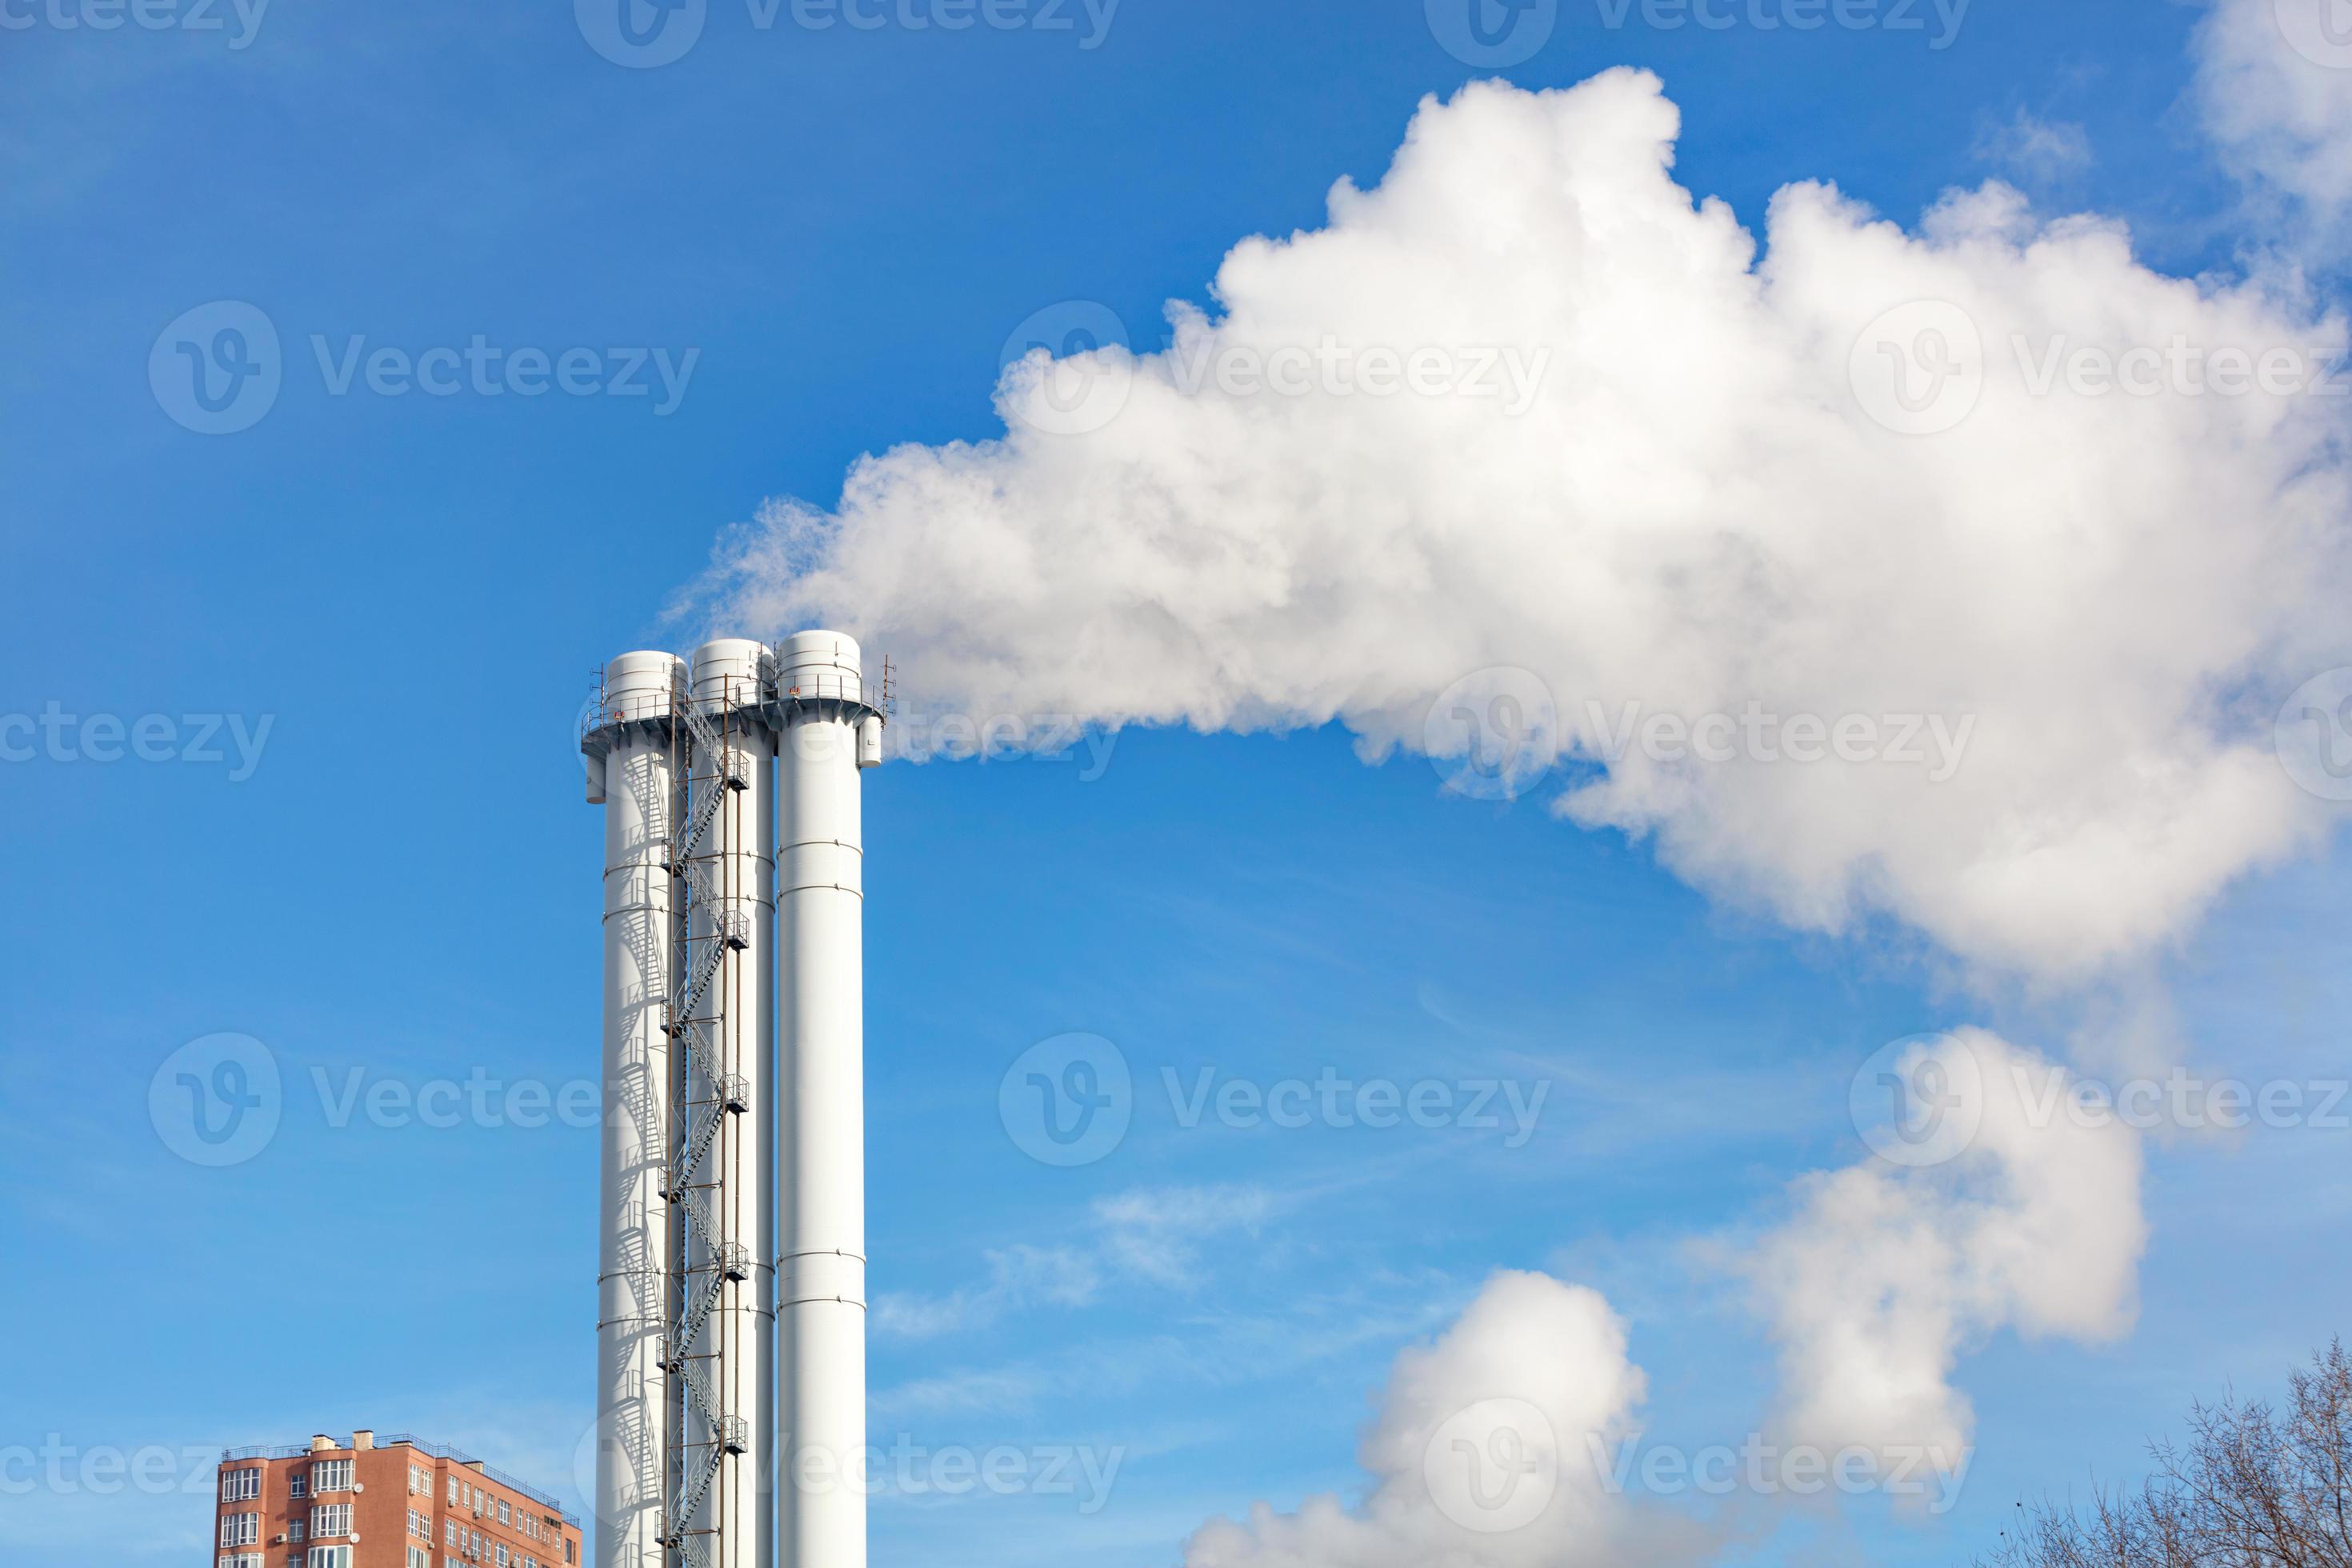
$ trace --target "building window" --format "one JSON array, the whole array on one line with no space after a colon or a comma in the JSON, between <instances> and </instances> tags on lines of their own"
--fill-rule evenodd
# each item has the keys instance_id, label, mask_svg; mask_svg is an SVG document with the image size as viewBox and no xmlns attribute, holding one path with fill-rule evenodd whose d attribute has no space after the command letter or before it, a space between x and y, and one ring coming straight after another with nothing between
<instances>
[{"instance_id":1,"label":"building window","mask_svg":"<svg viewBox=\"0 0 2352 1568\"><path fill-rule=\"evenodd\" d=\"M352 1548L344 1546L313 1546L308 1550L307 1568L352 1568Z\"/></svg>"},{"instance_id":2,"label":"building window","mask_svg":"<svg viewBox=\"0 0 2352 1568\"><path fill-rule=\"evenodd\" d=\"M508 1568L508 1549L504 1542L498 1542L495 1548L495 1558L497 1568Z\"/></svg>"},{"instance_id":3,"label":"building window","mask_svg":"<svg viewBox=\"0 0 2352 1568\"><path fill-rule=\"evenodd\" d=\"M225 1554L218 1557L218 1568L263 1568L264 1555L258 1552Z\"/></svg>"},{"instance_id":4,"label":"building window","mask_svg":"<svg viewBox=\"0 0 2352 1568\"><path fill-rule=\"evenodd\" d=\"M512 1522L510 1503L506 1500L502 1499L497 1503L499 1524L510 1526Z\"/></svg>"},{"instance_id":5,"label":"building window","mask_svg":"<svg viewBox=\"0 0 2352 1568\"><path fill-rule=\"evenodd\" d=\"M258 1542L260 1516L258 1512L248 1512L223 1515L220 1520L219 1544L223 1546L250 1545Z\"/></svg>"},{"instance_id":6,"label":"building window","mask_svg":"<svg viewBox=\"0 0 2352 1568\"><path fill-rule=\"evenodd\" d=\"M454 1520L445 1520L445 1545L458 1545L458 1533L457 1527Z\"/></svg>"},{"instance_id":7,"label":"building window","mask_svg":"<svg viewBox=\"0 0 2352 1568\"><path fill-rule=\"evenodd\" d=\"M294 1499L304 1499L308 1494L308 1480L307 1472L298 1469L289 1476L289 1496Z\"/></svg>"},{"instance_id":8,"label":"building window","mask_svg":"<svg viewBox=\"0 0 2352 1568\"><path fill-rule=\"evenodd\" d=\"M297 1519L290 1522L289 1528L289 1542L297 1543L305 1541L306 1526L302 1520Z\"/></svg>"},{"instance_id":9,"label":"building window","mask_svg":"<svg viewBox=\"0 0 2352 1568\"><path fill-rule=\"evenodd\" d=\"M257 1468L247 1468L225 1471L221 1475L221 1500L226 1502L245 1501L257 1499L260 1494L261 1471Z\"/></svg>"},{"instance_id":10,"label":"building window","mask_svg":"<svg viewBox=\"0 0 2352 1568\"><path fill-rule=\"evenodd\" d=\"M352 1490L353 1461L349 1458L314 1462L310 1468L311 1487L315 1495Z\"/></svg>"},{"instance_id":11,"label":"building window","mask_svg":"<svg viewBox=\"0 0 2352 1568\"><path fill-rule=\"evenodd\" d=\"M432 1554L428 1548L411 1546L406 1550L406 1561L407 1568L432 1568Z\"/></svg>"},{"instance_id":12,"label":"building window","mask_svg":"<svg viewBox=\"0 0 2352 1568\"><path fill-rule=\"evenodd\" d=\"M447 1504L455 1506L459 1502L459 1491L460 1484L457 1479L453 1475L447 1478Z\"/></svg>"},{"instance_id":13,"label":"building window","mask_svg":"<svg viewBox=\"0 0 2352 1568\"><path fill-rule=\"evenodd\" d=\"M310 1534L313 1539L350 1535L352 1504L320 1504L313 1507L310 1512Z\"/></svg>"}]
</instances>

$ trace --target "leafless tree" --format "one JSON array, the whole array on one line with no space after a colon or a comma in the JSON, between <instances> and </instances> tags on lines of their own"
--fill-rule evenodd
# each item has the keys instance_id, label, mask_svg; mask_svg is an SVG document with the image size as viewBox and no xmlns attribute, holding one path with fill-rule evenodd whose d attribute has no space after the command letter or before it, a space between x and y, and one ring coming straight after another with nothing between
<instances>
[{"instance_id":1,"label":"leafless tree","mask_svg":"<svg viewBox=\"0 0 2352 1568\"><path fill-rule=\"evenodd\" d=\"M2292 1376L2286 1409L2226 1395L2219 1405L2193 1407L2186 1447L2167 1439L2150 1445L2154 1470L2137 1490L2099 1489L2084 1510L2046 1502L2033 1510L2018 1504L2017 1520L1996 1552L1979 1560L1979 1568L2352 1568L2352 1361L2338 1340Z\"/></svg>"}]
</instances>

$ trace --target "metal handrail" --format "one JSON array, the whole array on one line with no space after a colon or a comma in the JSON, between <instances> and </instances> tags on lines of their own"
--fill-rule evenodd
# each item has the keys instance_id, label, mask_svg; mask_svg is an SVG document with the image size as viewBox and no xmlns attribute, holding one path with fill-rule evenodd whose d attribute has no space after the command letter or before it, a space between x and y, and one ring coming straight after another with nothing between
<instances>
[{"instance_id":1,"label":"metal handrail","mask_svg":"<svg viewBox=\"0 0 2352 1568\"><path fill-rule=\"evenodd\" d=\"M551 1511L574 1529L579 1528L581 1521L563 1509L554 1497L509 1474L471 1457L452 1445L430 1441L404 1433L394 1434L379 1439L378 1447L405 1446L432 1457L475 1468L486 1477L529 1498Z\"/></svg>"}]
</instances>

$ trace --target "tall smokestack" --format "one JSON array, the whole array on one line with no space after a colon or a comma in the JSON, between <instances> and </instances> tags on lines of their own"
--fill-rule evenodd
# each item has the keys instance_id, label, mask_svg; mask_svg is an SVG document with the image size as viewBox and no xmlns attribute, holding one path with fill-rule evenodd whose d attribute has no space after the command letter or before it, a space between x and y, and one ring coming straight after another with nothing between
<instances>
[{"instance_id":1,"label":"tall smokestack","mask_svg":"<svg viewBox=\"0 0 2352 1568\"><path fill-rule=\"evenodd\" d=\"M594 1506L599 1568L664 1568L661 1509L667 1489L670 1404L663 1340L677 1260L663 1168L673 1099L670 1043L664 1032L676 946L669 846L677 811L679 762L672 738L674 711L686 689L686 661L665 652L635 652L614 659L606 669L600 700L583 736L590 802L605 805L604 897L604 1000L602 1068L605 1100L599 1215L598 1426Z\"/></svg>"},{"instance_id":2,"label":"tall smokestack","mask_svg":"<svg viewBox=\"0 0 2352 1568\"><path fill-rule=\"evenodd\" d=\"M861 763L877 755L881 714L866 698L857 643L835 633L804 631L779 649L779 919L785 987L780 1012L781 1127L783 1159L779 1240L778 1342L782 1442L781 1568L864 1568L867 1552L861 1454L866 1445L866 1273L864 1205Z\"/></svg>"},{"instance_id":3,"label":"tall smokestack","mask_svg":"<svg viewBox=\"0 0 2352 1568\"><path fill-rule=\"evenodd\" d=\"M604 1078L607 1098L601 1208L596 1563L611 1568L861 1568L866 1560L860 768L879 761L883 702L868 700L854 640L811 631L772 649L741 638L707 643L688 663L667 653L630 653L612 661L583 733L590 801L606 806Z\"/></svg>"}]
</instances>

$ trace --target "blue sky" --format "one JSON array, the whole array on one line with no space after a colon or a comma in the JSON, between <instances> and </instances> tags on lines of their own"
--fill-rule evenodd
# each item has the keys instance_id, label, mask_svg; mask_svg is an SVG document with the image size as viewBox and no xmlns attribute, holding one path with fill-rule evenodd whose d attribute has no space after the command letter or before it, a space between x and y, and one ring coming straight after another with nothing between
<instances>
[{"instance_id":1,"label":"blue sky","mask_svg":"<svg viewBox=\"0 0 2352 1568\"><path fill-rule=\"evenodd\" d=\"M579 1084L597 1072L599 815L581 802L574 716L602 658L693 634L677 616L721 530L785 495L830 507L859 454L1003 434L990 395L1014 325L1059 300L1099 300L1154 343L1163 300L1198 300L1236 241L1318 225L1334 180L1378 181L1421 100L1485 75L1442 48L1420 3L1125 0L1096 28L808 29L713 0L696 47L661 68L623 69L592 50L570 8L276 5L215 31L64 28L53 6L0 40L1 239L5 714L163 718L145 762L100 732L0 765L12 893L0 910L8 973L0 1315L16 1344L0 1447L172 1452L185 1486L120 1492L0 1468L0 1563L45 1563L90 1540L127 1563L191 1562L205 1550L211 1450L367 1426L442 1438L566 1493L593 1405L595 1132L469 1111L442 1129L337 1110L351 1084ZM1400 1351L1444 1331L1496 1269L1541 1270L1604 1293L1648 1376L1647 1441L1737 1444L1775 1405L1775 1344L1728 1258L1787 1217L1791 1179L1864 1160L1847 1085L1885 1042L1976 1024L2058 1058L2127 1002L2159 997L2188 1055L2245 1079L2342 1073L2346 852L2326 833L2273 858L2096 985L1980 970L1898 919L1811 931L1660 863L1654 840L1562 822L1537 799L1468 801L1410 751L1367 766L1338 722L1281 733L1095 732L1108 757L894 764L866 778L874 1428L925 1445L1118 1455L1108 1496L883 1497L872 1515L877 1563L1175 1564L1207 1520L1367 1489L1356 1447ZM1619 64L1655 69L1685 118L1675 177L1759 229L1776 189L1817 177L1906 223L1947 189L2001 174L2052 211L2090 206L2129 223L2142 264L2175 277L2236 268L2269 237L2192 107L2197 5L1976 0L1944 49L1937 32L1664 29L1566 0L1547 44L1503 74L1523 88L1567 87ZM2135 1321L2097 1342L2002 1324L1969 1338L1951 1380L1975 1407L1975 1459L1955 1507L1927 1518L1870 1497L1743 1514L1722 1562L1946 1563L1988 1546L2017 1499L2131 1472L2147 1436L2230 1384L2262 1390L2342 1327L2346 1131L2315 1126L2149 1142ZM1321 1077L1544 1089L1536 1128L1224 1126L1167 1092L1202 1078L1259 1086ZM1074 1170L1034 1161L999 1120L999 1081L1033 1045L1072 1032L1112 1041L1134 1075L1132 1128L1108 1157ZM174 1050L219 1032L261 1041L284 1078L281 1123L252 1159L205 1169L158 1136L150 1087ZM149 359L168 322L224 300L255 307L282 342L278 395L249 429L197 435L151 390ZM317 363L480 338L504 352L590 350L592 382L635 374L647 395L387 395ZM2020 155L2019 125L2076 127L2088 157ZM2314 311L2340 297L2321 260Z\"/></svg>"}]
</instances>

